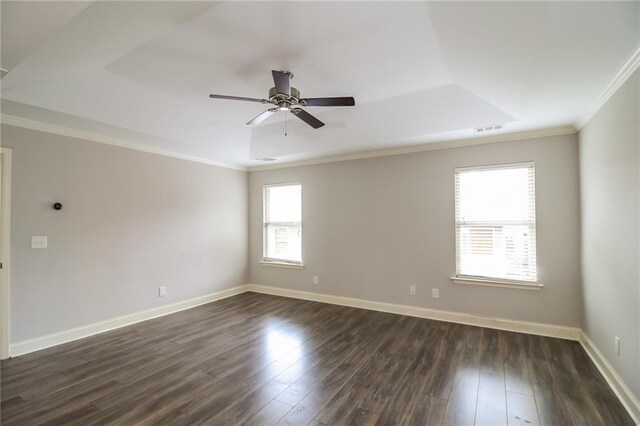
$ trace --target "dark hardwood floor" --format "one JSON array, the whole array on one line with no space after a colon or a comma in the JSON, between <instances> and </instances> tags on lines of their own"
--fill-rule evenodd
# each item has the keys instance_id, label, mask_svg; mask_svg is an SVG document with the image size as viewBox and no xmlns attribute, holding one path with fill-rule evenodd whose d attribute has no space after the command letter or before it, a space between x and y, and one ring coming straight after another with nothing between
<instances>
[{"instance_id":1,"label":"dark hardwood floor","mask_svg":"<svg viewBox=\"0 0 640 426\"><path fill-rule=\"evenodd\" d=\"M84 425L103 424L213 424L371 425L376 424L469 425L629 425L633 422L579 344L574 342L252 293L244 294L50 349L1 362L1 425L72 424Z\"/></svg>"}]
</instances>

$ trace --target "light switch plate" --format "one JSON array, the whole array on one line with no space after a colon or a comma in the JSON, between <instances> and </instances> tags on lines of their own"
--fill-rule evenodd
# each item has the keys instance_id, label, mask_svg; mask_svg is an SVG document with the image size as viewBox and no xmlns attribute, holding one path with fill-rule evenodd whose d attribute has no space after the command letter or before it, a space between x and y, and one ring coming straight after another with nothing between
<instances>
[{"instance_id":1,"label":"light switch plate","mask_svg":"<svg viewBox=\"0 0 640 426\"><path fill-rule=\"evenodd\" d=\"M31 248L34 249L46 249L48 245L48 237L46 236L32 236L31 241Z\"/></svg>"}]
</instances>

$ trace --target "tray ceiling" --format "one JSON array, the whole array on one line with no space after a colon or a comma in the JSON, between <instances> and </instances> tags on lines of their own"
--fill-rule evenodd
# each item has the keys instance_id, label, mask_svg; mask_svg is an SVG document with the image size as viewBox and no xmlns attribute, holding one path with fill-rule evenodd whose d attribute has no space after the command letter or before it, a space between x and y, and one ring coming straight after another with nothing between
<instances>
[{"instance_id":1,"label":"tray ceiling","mask_svg":"<svg viewBox=\"0 0 640 426\"><path fill-rule=\"evenodd\" d=\"M258 157L276 157L281 161L392 147L452 138L476 136L473 128L504 123L503 133L574 124L584 114L640 42L640 3L636 2L239 2L2 2L2 66L10 72L1 80L3 113L77 128L209 160L239 165L255 165ZM290 70L296 75L292 83L306 97L352 95L358 104L352 108L316 108L311 111L328 124L317 131L288 116L288 136L284 136L284 113L277 113L261 126L249 128L244 123L265 109L264 105L207 99L209 92L263 98L272 84L270 70Z\"/></svg>"}]
</instances>

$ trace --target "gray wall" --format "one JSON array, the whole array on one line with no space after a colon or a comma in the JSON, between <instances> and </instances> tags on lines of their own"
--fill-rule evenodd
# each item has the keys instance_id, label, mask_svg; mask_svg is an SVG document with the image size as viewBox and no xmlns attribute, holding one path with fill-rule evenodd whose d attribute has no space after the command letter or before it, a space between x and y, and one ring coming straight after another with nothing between
<instances>
[{"instance_id":1,"label":"gray wall","mask_svg":"<svg viewBox=\"0 0 640 426\"><path fill-rule=\"evenodd\" d=\"M584 329L634 393L640 398L640 160L640 72L636 71L580 132L581 201L582 207L582 270L584 301ZM617 356L614 350L614 336L621 337L621 355Z\"/></svg>"},{"instance_id":2,"label":"gray wall","mask_svg":"<svg viewBox=\"0 0 640 426\"><path fill-rule=\"evenodd\" d=\"M579 247L579 195L578 146L576 134L542 139L502 143L336 163L253 172L249 175L249 279L251 283L393 303L570 326L581 326ZM452 284L450 278L455 272L454 211L454 167L527 161L536 162L539 277L546 287L540 291L470 286ZM301 180L303 187L303 270L287 269L260 265L262 246L262 184ZM431 288L440 288L440 299L431 299ZM409 296L409 285L417 285L417 296ZM319 276L319 285L312 284L314 274Z\"/></svg>"},{"instance_id":3,"label":"gray wall","mask_svg":"<svg viewBox=\"0 0 640 426\"><path fill-rule=\"evenodd\" d=\"M246 283L247 255L247 173L91 142L2 125L2 145L13 149L12 190L11 342L16 342L150 308L199 296ZM32 235L48 235L48 249L30 249L30 240ZM167 286L168 296L159 299L157 288L162 285ZM51 204L59 200L64 206L61 211L52 210Z\"/></svg>"}]
</instances>

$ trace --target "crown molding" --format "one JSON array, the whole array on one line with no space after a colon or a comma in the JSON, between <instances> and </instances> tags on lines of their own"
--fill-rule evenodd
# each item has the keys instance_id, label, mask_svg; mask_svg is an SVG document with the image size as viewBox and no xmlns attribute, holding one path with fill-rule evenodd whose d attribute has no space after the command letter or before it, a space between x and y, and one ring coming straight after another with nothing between
<instances>
[{"instance_id":1,"label":"crown molding","mask_svg":"<svg viewBox=\"0 0 640 426\"><path fill-rule=\"evenodd\" d=\"M613 77L602 93L584 116L579 119L574 126L579 132L588 122L604 105L611 97L626 81L636 70L640 65L640 44L639 44Z\"/></svg>"},{"instance_id":2,"label":"crown molding","mask_svg":"<svg viewBox=\"0 0 640 426\"><path fill-rule=\"evenodd\" d=\"M573 126L565 126L510 133L501 133L488 136L426 143L422 144L375 150L289 162L260 166L246 167L219 162L162 149L135 142L71 128L5 114L0 114L0 122L4 124L49 133L101 143L169 157L236 170L254 172L268 170L304 166L379 157L391 156L435 150L447 149L479 145L564 135L577 133Z\"/></svg>"},{"instance_id":3,"label":"crown molding","mask_svg":"<svg viewBox=\"0 0 640 426\"><path fill-rule=\"evenodd\" d=\"M576 129L572 126L557 127L510 133L502 133L489 136L425 143L421 144L376 150L304 160L260 166L249 167L247 171L252 172L295 167L314 165L337 162L363 159L398 155L436 150L456 148L487 144L505 142L564 135L576 133Z\"/></svg>"},{"instance_id":4,"label":"crown molding","mask_svg":"<svg viewBox=\"0 0 640 426\"><path fill-rule=\"evenodd\" d=\"M422 144L332 156L260 166L244 167L183 154L176 152L152 147L139 143L66 127L10 115L0 114L0 123L8 125L97 142L160 155L236 170L254 172L277 169L313 165L370 158L398 155L443 149L472 146L493 143L572 134L582 129L612 96L640 66L640 46L639 44L620 68L602 93L584 116L579 119L574 125L512 133L504 133L477 138L470 138L428 143Z\"/></svg>"},{"instance_id":5,"label":"crown molding","mask_svg":"<svg viewBox=\"0 0 640 426\"><path fill-rule=\"evenodd\" d=\"M153 147L144 144L89 132L71 128L5 114L0 114L0 121L2 124L70 137L121 147L164 156L230 169L242 171L247 171L246 167L234 165L226 163L214 161L199 157L187 155L172 151Z\"/></svg>"}]
</instances>

